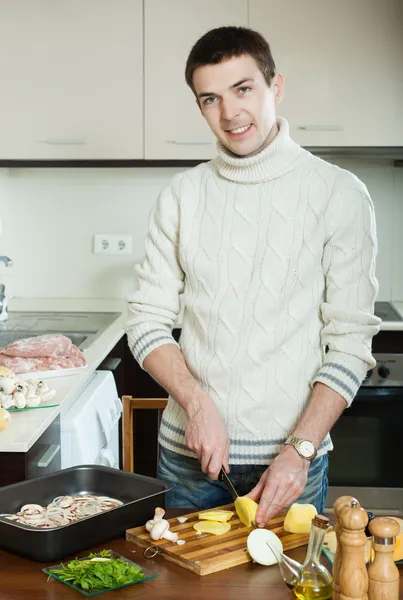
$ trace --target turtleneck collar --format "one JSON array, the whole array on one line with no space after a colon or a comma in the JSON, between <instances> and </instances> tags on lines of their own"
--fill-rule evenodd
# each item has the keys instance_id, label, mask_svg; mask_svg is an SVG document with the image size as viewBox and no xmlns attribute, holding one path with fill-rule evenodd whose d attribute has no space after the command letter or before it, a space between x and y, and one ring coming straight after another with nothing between
<instances>
[{"instance_id":1,"label":"turtleneck collar","mask_svg":"<svg viewBox=\"0 0 403 600\"><path fill-rule=\"evenodd\" d=\"M277 117L277 122L279 130L274 139L269 143L267 147L257 154L249 157L238 157L232 154L221 142L217 142L218 155L214 160L215 165L221 176L229 180L239 183L258 183L279 177L294 167L293 163L304 150L300 146L290 138L288 121L281 117Z\"/></svg>"}]
</instances>

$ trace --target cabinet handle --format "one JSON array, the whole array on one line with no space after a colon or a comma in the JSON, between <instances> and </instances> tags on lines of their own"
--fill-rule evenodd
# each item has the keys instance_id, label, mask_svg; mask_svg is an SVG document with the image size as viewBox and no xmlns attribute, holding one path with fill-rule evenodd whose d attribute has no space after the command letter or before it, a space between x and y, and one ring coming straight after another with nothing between
<instances>
[{"instance_id":1,"label":"cabinet handle","mask_svg":"<svg viewBox=\"0 0 403 600\"><path fill-rule=\"evenodd\" d=\"M52 139L48 140L37 140L36 144L37 143L39 144L56 145L86 145L86 141L85 140L77 139L76 140L72 139Z\"/></svg>"},{"instance_id":2,"label":"cabinet handle","mask_svg":"<svg viewBox=\"0 0 403 600\"><path fill-rule=\"evenodd\" d=\"M312 131L344 131L344 127L340 125L299 125L298 128L299 130Z\"/></svg>"},{"instance_id":3,"label":"cabinet handle","mask_svg":"<svg viewBox=\"0 0 403 600\"><path fill-rule=\"evenodd\" d=\"M166 140L167 145L168 144L181 145L198 145L196 146L203 145L212 145L213 142L209 141L202 141L182 140Z\"/></svg>"},{"instance_id":4,"label":"cabinet handle","mask_svg":"<svg viewBox=\"0 0 403 600\"><path fill-rule=\"evenodd\" d=\"M103 370L112 371L112 372L116 370L119 365L121 364L122 360L121 358L113 357L107 359L97 368Z\"/></svg>"},{"instance_id":5,"label":"cabinet handle","mask_svg":"<svg viewBox=\"0 0 403 600\"><path fill-rule=\"evenodd\" d=\"M39 460L37 464L38 468L43 468L47 467L58 453L59 453L60 449L60 445L52 444L51 444L43 455Z\"/></svg>"}]
</instances>

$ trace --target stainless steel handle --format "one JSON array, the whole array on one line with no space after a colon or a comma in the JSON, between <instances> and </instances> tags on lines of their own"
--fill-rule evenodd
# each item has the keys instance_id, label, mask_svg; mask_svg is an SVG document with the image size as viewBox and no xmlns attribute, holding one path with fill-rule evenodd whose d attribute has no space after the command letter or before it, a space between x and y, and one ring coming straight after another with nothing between
<instances>
[{"instance_id":1,"label":"stainless steel handle","mask_svg":"<svg viewBox=\"0 0 403 600\"><path fill-rule=\"evenodd\" d=\"M170 144L179 145L193 145L197 146L202 145L212 145L213 142L209 141L204 141L184 140L166 140L166 143Z\"/></svg>"},{"instance_id":2,"label":"stainless steel handle","mask_svg":"<svg viewBox=\"0 0 403 600\"><path fill-rule=\"evenodd\" d=\"M36 142L40 144L55 145L64 145L62 146L71 145L86 145L86 141L81 139L51 139L49 140L39 140Z\"/></svg>"},{"instance_id":3,"label":"stainless steel handle","mask_svg":"<svg viewBox=\"0 0 403 600\"><path fill-rule=\"evenodd\" d=\"M344 127L340 125L299 125L298 128L299 130L310 131L344 131Z\"/></svg>"},{"instance_id":4,"label":"stainless steel handle","mask_svg":"<svg viewBox=\"0 0 403 600\"><path fill-rule=\"evenodd\" d=\"M60 444L56 445L57 444L51 444L43 455L38 462L37 465L40 468L46 468L60 451Z\"/></svg>"},{"instance_id":5,"label":"stainless steel handle","mask_svg":"<svg viewBox=\"0 0 403 600\"><path fill-rule=\"evenodd\" d=\"M116 357L112 357L114 358L109 358L106 360L101 364L102 370L111 371L113 371L117 369L117 368L120 364L122 360L123 359Z\"/></svg>"},{"instance_id":6,"label":"stainless steel handle","mask_svg":"<svg viewBox=\"0 0 403 600\"><path fill-rule=\"evenodd\" d=\"M11 259L7 256L1 255L0 257L0 261L4 263L6 267L12 267L13 265L13 260Z\"/></svg>"}]
</instances>

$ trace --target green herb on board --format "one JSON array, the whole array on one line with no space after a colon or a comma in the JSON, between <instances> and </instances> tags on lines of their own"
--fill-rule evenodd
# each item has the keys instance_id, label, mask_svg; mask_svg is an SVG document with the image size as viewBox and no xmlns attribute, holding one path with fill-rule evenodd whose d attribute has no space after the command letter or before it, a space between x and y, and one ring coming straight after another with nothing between
<instances>
[{"instance_id":1,"label":"green herb on board","mask_svg":"<svg viewBox=\"0 0 403 600\"><path fill-rule=\"evenodd\" d=\"M73 585L78 586L87 591L97 589L113 588L146 578L140 566L128 563L121 558L114 558L109 550L103 550L98 554L91 553L87 560L80 560L76 559L71 561L66 565L61 564L62 568L54 569L49 569L49 573L53 574L60 579Z\"/></svg>"}]
</instances>

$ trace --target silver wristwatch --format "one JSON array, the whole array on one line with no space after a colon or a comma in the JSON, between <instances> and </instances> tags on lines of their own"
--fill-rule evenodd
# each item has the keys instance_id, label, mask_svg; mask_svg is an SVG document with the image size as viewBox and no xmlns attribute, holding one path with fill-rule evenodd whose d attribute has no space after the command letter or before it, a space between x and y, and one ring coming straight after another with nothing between
<instances>
[{"instance_id":1,"label":"silver wristwatch","mask_svg":"<svg viewBox=\"0 0 403 600\"><path fill-rule=\"evenodd\" d=\"M317 454L317 450L316 450L314 445L311 441L301 438L294 436L289 436L284 443L284 445L289 445L293 446L300 456L305 459L311 461L315 458Z\"/></svg>"}]
</instances>

